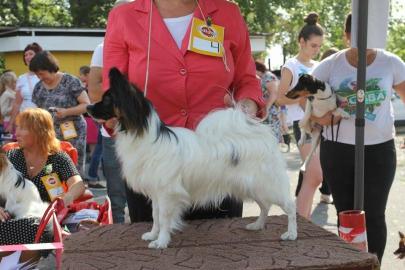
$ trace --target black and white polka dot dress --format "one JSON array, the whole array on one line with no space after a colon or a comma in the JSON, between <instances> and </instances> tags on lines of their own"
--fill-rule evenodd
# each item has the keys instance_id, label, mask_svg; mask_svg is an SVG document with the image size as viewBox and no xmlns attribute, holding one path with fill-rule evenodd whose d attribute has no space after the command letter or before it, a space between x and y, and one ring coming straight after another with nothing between
<instances>
[{"instance_id":1,"label":"black and white polka dot dress","mask_svg":"<svg viewBox=\"0 0 405 270\"><path fill-rule=\"evenodd\" d=\"M0 245L28 244L34 243L35 236L37 232L40 222L40 218L36 217L28 217L30 218L15 219L11 219L4 222L0 222ZM49 223L41 237L40 242L53 242L52 237L52 223Z\"/></svg>"},{"instance_id":2,"label":"black and white polka dot dress","mask_svg":"<svg viewBox=\"0 0 405 270\"><path fill-rule=\"evenodd\" d=\"M42 200L45 201L50 202L50 198L44 184L41 180L41 177L47 175L45 169L42 169L39 174L32 178L28 174L28 172L23 151L22 149L13 149L7 152L8 158L15 168L18 171L27 179L32 181L38 189ZM62 182L66 182L70 177L80 174L70 158L66 153L62 151L52 155L49 155L45 166L51 164L52 164L52 172L56 172Z\"/></svg>"}]
</instances>

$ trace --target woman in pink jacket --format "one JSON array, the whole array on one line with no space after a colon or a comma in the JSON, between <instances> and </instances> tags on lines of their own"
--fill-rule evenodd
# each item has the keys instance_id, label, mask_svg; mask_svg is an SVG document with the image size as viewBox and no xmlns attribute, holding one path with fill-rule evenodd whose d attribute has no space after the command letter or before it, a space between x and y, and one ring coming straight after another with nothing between
<instances>
[{"instance_id":1,"label":"woman in pink jacket","mask_svg":"<svg viewBox=\"0 0 405 270\"><path fill-rule=\"evenodd\" d=\"M146 96L152 102L160 117L167 125L184 127L194 129L202 118L212 110L225 107L225 100L229 93L233 94L235 101L241 103L247 113L254 115L263 113L264 106L259 83L255 75L255 68L251 53L248 30L237 6L225 0L137 0L131 3L115 8L109 15L104 46L103 86L105 90L109 87L108 74L111 67L116 67L128 75L129 80L143 89L147 89ZM132 222L151 220L151 210L145 197L128 191L127 198ZM228 217L241 216L242 210L242 203L226 199L219 210L199 211L192 213L190 218Z\"/></svg>"}]
</instances>

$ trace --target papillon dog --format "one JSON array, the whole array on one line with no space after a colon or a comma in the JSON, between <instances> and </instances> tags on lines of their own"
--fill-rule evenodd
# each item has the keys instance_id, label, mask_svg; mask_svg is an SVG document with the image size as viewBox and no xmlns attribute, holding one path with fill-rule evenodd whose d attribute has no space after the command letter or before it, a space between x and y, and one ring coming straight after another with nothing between
<instances>
[{"instance_id":1,"label":"papillon dog","mask_svg":"<svg viewBox=\"0 0 405 270\"><path fill-rule=\"evenodd\" d=\"M218 110L207 115L199 124L195 131L184 128L166 126L161 120L150 102L137 87L129 83L117 68L112 68L109 73L110 87L104 94L101 101L86 108L93 118L106 120L115 117L119 118L116 129L116 152L122 164L122 171L129 187L149 197L152 201L153 223L151 231L142 235L142 239L150 241L149 248L166 248L171 240L171 233L182 228L182 215L189 207L199 207L218 206L226 196L231 196L240 200L250 199L257 202L261 211L257 221L246 226L247 230L258 230L264 228L269 209L272 204L279 205L288 216L288 230L280 238L284 240L293 240L297 239L296 208L290 194L290 185L285 162L279 149L277 140L269 127L249 117L240 109L233 108Z\"/></svg>"},{"instance_id":2,"label":"papillon dog","mask_svg":"<svg viewBox=\"0 0 405 270\"><path fill-rule=\"evenodd\" d=\"M338 97L332 89L329 84L321 81L308 74L302 74L299 78L297 85L286 94L286 98L295 99L302 97L308 97L306 104L304 116L299 122L299 126L301 130L301 137L297 145L301 145L305 143L306 134L311 134L311 147L310 151L301 167L301 171L305 171L316 149L320 142L322 128L311 120L311 116L322 117L331 110L334 116L340 116L347 119L351 116L338 106Z\"/></svg>"},{"instance_id":3,"label":"papillon dog","mask_svg":"<svg viewBox=\"0 0 405 270\"><path fill-rule=\"evenodd\" d=\"M45 212L48 206L48 203L42 201L38 189L31 181L26 179L18 172L15 169L7 157L6 153L0 148L0 195L5 201L5 205L4 209L10 214L12 218L17 219L28 217L37 217L41 218Z\"/></svg>"}]
</instances>

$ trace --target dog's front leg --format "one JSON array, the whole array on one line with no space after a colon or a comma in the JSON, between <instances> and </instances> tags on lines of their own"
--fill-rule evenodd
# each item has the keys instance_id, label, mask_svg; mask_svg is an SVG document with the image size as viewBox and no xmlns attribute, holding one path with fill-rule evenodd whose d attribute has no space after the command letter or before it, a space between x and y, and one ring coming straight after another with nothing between
<instances>
[{"instance_id":1,"label":"dog's front leg","mask_svg":"<svg viewBox=\"0 0 405 270\"><path fill-rule=\"evenodd\" d=\"M170 234L172 229L172 224L177 222L174 220L181 218L178 214L178 210L182 208L180 203L172 199L177 197L172 194L168 194L168 196L161 196L157 198L157 202L159 210L158 213L159 231L157 239L149 243L148 247L151 248L160 249L167 248L171 238Z\"/></svg>"},{"instance_id":2,"label":"dog's front leg","mask_svg":"<svg viewBox=\"0 0 405 270\"><path fill-rule=\"evenodd\" d=\"M148 241L152 241L157 239L158 238L159 230L159 209L157 201L152 199L152 211L153 223L152 228L150 232L147 232L142 235L142 240Z\"/></svg>"},{"instance_id":3,"label":"dog's front leg","mask_svg":"<svg viewBox=\"0 0 405 270\"><path fill-rule=\"evenodd\" d=\"M290 199L288 199L288 200L284 205L280 205L281 207L288 216L288 231L282 234L281 237L282 240L294 240L297 238L297 234L296 207L294 202Z\"/></svg>"},{"instance_id":4,"label":"dog's front leg","mask_svg":"<svg viewBox=\"0 0 405 270\"><path fill-rule=\"evenodd\" d=\"M299 141L298 140L298 145L301 146L305 143L306 133L311 133L311 123L310 118L312 114L312 106L310 101L308 100L307 99L306 106L304 116L299 122L299 126L301 130L301 137Z\"/></svg>"},{"instance_id":5,"label":"dog's front leg","mask_svg":"<svg viewBox=\"0 0 405 270\"><path fill-rule=\"evenodd\" d=\"M345 119L346 119L350 118L350 114L345 111L341 108L337 108L334 112L333 110L333 115L336 116L340 116Z\"/></svg>"}]
</instances>

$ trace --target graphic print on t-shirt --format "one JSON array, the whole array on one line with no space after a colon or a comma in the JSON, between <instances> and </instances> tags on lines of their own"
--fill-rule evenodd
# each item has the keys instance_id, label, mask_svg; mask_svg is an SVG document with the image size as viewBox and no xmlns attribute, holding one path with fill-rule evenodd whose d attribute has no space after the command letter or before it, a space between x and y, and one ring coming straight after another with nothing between
<instances>
[{"instance_id":1,"label":"graphic print on t-shirt","mask_svg":"<svg viewBox=\"0 0 405 270\"><path fill-rule=\"evenodd\" d=\"M379 83L383 78L371 78L366 81L365 102L365 118L371 121L374 121L376 117L375 109L380 106L387 96L387 90L380 88ZM343 101L343 107L345 111L352 115L356 114L356 99L357 81L351 78L347 78L340 83L339 87L336 91L337 95L341 97Z\"/></svg>"}]
</instances>

